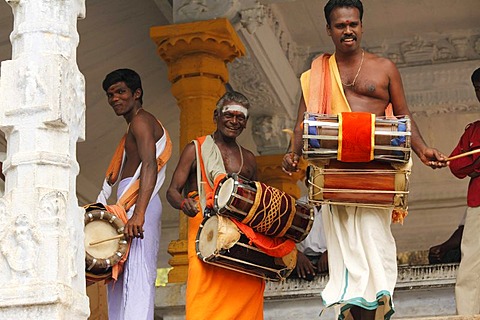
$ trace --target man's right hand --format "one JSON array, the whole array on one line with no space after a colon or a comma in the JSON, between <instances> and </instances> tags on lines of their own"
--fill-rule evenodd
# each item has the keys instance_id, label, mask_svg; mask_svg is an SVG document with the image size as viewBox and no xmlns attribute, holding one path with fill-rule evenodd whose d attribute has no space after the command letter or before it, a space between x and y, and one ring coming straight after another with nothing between
<instances>
[{"instance_id":1,"label":"man's right hand","mask_svg":"<svg viewBox=\"0 0 480 320\"><path fill-rule=\"evenodd\" d=\"M297 261L296 270L299 278L303 278L304 279L308 277L311 277L315 275L315 268L310 261L302 252L298 251L297 256Z\"/></svg>"},{"instance_id":2,"label":"man's right hand","mask_svg":"<svg viewBox=\"0 0 480 320\"><path fill-rule=\"evenodd\" d=\"M294 172L298 172L298 165L300 158L298 154L291 152L286 154L285 154L282 161L282 170L286 173L290 175Z\"/></svg>"},{"instance_id":3,"label":"man's right hand","mask_svg":"<svg viewBox=\"0 0 480 320\"><path fill-rule=\"evenodd\" d=\"M185 198L182 202L180 207L183 212L190 217L195 217L198 213L200 211L199 208L199 202L194 199L190 198Z\"/></svg>"}]
</instances>

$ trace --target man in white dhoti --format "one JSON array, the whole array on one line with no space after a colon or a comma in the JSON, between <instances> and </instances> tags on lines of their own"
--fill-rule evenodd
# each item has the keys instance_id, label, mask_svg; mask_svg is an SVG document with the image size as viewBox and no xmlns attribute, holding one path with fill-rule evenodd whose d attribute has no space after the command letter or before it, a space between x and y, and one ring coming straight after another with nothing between
<instances>
[{"instance_id":1,"label":"man in white dhoti","mask_svg":"<svg viewBox=\"0 0 480 320\"><path fill-rule=\"evenodd\" d=\"M155 284L160 237L162 205L158 193L165 179L166 162L171 152L171 144L167 132L155 117L143 109L142 104L143 92L139 75L135 71L128 69L119 69L107 75L103 83L103 88L107 94L108 102L118 116L123 116L128 124L127 132L122 140L111 164L103 188L96 201L106 204L112 190L111 186L120 178L117 194L119 204L127 208L131 206L126 213L128 220L125 226L124 233L131 241L128 258L124 266L124 271L118 276L118 280L110 282L108 286L108 302L109 320L124 319L150 320L154 318Z\"/></svg>"},{"instance_id":2,"label":"man in white dhoti","mask_svg":"<svg viewBox=\"0 0 480 320\"><path fill-rule=\"evenodd\" d=\"M302 95L299 106L296 126L294 131L293 150L284 156L282 166L287 173L298 171L298 160L302 153L302 141L304 112L335 115L342 114L346 118L353 118L350 112L357 112L370 119L372 114L376 116L411 115L406 102L400 74L392 61L365 51L360 46L363 30L362 26L363 6L360 0L330 0L325 6L326 30L335 45L335 54L323 54L312 62L312 69L302 74ZM338 319L389 319L393 312L392 296L396 281L397 268L395 243L390 228L392 209L376 209L337 205L324 205L322 212L327 244L330 280L322 294L323 301L326 306L336 306L338 311ZM411 140L413 150L426 165L436 168L447 166L446 157L436 150L426 145L413 119L411 123ZM353 142L357 137L356 131L350 130L350 146L359 146ZM365 162L350 159L349 162Z\"/></svg>"}]
</instances>

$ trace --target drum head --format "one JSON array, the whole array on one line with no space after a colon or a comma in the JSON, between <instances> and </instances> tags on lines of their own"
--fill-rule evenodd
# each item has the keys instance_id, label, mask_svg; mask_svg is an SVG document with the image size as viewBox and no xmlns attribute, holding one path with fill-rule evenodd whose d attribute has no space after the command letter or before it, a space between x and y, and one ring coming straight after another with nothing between
<instances>
[{"instance_id":1,"label":"drum head","mask_svg":"<svg viewBox=\"0 0 480 320\"><path fill-rule=\"evenodd\" d=\"M218 216L213 216L207 219L209 220L204 221L203 226L200 227L198 236L197 237L197 251L201 256L202 259L207 259L214 256L216 253L217 242L218 236Z\"/></svg>"},{"instance_id":2,"label":"drum head","mask_svg":"<svg viewBox=\"0 0 480 320\"><path fill-rule=\"evenodd\" d=\"M235 180L232 178L228 178L227 180L223 182L219 189L217 196L217 205L219 209L223 208L227 205L234 190L235 184Z\"/></svg>"},{"instance_id":3,"label":"drum head","mask_svg":"<svg viewBox=\"0 0 480 320\"><path fill-rule=\"evenodd\" d=\"M118 239L101 243L96 245L90 245L90 243L113 237L118 235L117 231L108 221L100 220L95 220L85 225L85 249L87 253L98 259L106 259L110 257L118 248Z\"/></svg>"},{"instance_id":4,"label":"drum head","mask_svg":"<svg viewBox=\"0 0 480 320\"><path fill-rule=\"evenodd\" d=\"M128 243L123 235L124 223L114 215L104 210L98 209L85 212L85 228L84 226L85 238L84 242L85 250L86 271L92 274L98 275L108 273L113 265L117 264L124 256L128 247ZM112 238L119 235L122 237L117 238L97 244L91 244L94 242Z\"/></svg>"}]
</instances>

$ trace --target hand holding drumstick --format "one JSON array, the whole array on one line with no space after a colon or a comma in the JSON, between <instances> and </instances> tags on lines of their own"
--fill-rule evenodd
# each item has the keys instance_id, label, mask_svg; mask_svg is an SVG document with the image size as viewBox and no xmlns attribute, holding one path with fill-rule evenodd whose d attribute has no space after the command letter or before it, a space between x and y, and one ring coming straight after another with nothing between
<instances>
[{"instance_id":1,"label":"hand holding drumstick","mask_svg":"<svg viewBox=\"0 0 480 320\"><path fill-rule=\"evenodd\" d=\"M282 131L287 133L290 135L291 141L291 151L285 154L282 161L282 170L286 173L290 175L294 172L298 172L298 164L300 160L300 156L296 153L294 151L294 134L292 130L288 129L283 129Z\"/></svg>"}]
</instances>

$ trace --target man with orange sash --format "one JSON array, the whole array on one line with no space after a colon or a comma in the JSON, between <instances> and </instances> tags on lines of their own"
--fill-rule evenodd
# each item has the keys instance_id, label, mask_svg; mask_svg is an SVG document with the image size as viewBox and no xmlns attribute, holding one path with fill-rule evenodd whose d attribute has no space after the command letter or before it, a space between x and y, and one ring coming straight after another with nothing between
<instances>
[{"instance_id":1,"label":"man with orange sash","mask_svg":"<svg viewBox=\"0 0 480 320\"><path fill-rule=\"evenodd\" d=\"M334 55L325 54L313 60L311 69L301 76L302 92L293 141L293 151L284 156L282 166L287 173L296 171L302 151L302 140L304 112L335 115L340 115L344 122L374 121L375 116L411 115L406 103L402 81L398 70L392 61L364 51L361 47L363 6L360 0L330 0L325 6L326 30L335 45ZM333 306L338 314L338 319L389 319L394 312L392 298L397 276L396 251L395 243L390 227L392 210L341 205L325 205L322 213L327 243L330 278L321 296L326 307ZM428 147L422 137L414 121L411 119L411 138L413 151L417 154L423 163L433 168L439 168L447 165L445 158L438 150ZM349 135L354 140L363 135L362 131L353 133L348 131L343 131L347 151L356 151L358 145L347 140ZM343 161L343 156L352 162L366 162L371 160L352 152L341 156L339 160ZM353 111L361 113L348 114Z\"/></svg>"},{"instance_id":2,"label":"man with orange sash","mask_svg":"<svg viewBox=\"0 0 480 320\"><path fill-rule=\"evenodd\" d=\"M129 239L130 247L127 259L123 267L123 271L115 281L110 282L108 286L108 311L110 320L122 320L133 319L150 320L154 319L155 284L160 237L162 206L158 193L165 179L166 164L171 154L171 144L168 133L154 116L142 108L143 91L140 77L135 71L128 69L118 69L108 74L102 84L110 104L117 116L123 116L128 124L127 132L122 139L110 164L104 184L96 201L106 205L112 191L112 186L120 179L117 191L117 204L105 207L125 221L124 235Z\"/></svg>"},{"instance_id":3,"label":"man with orange sash","mask_svg":"<svg viewBox=\"0 0 480 320\"><path fill-rule=\"evenodd\" d=\"M195 241L205 208L212 207L212 196L215 180L227 173L238 173L249 180L256 180L256 161L253 153L239 145L236 140L246 126L248 118L248 112L250 105L246 97L236 92L228 92L218 101L214 114L214 120L218 128L213 134L198 138L184 148L172 178L167 194L168 201L175 208L180 209L189 216L188 245L188 258L189 264L186 299L186 320L193 320L252 320L263 319L263 294L265 286L265 281L259 278L205 263L198 258L195 249Z\"/></svg>"}]
</instances>

